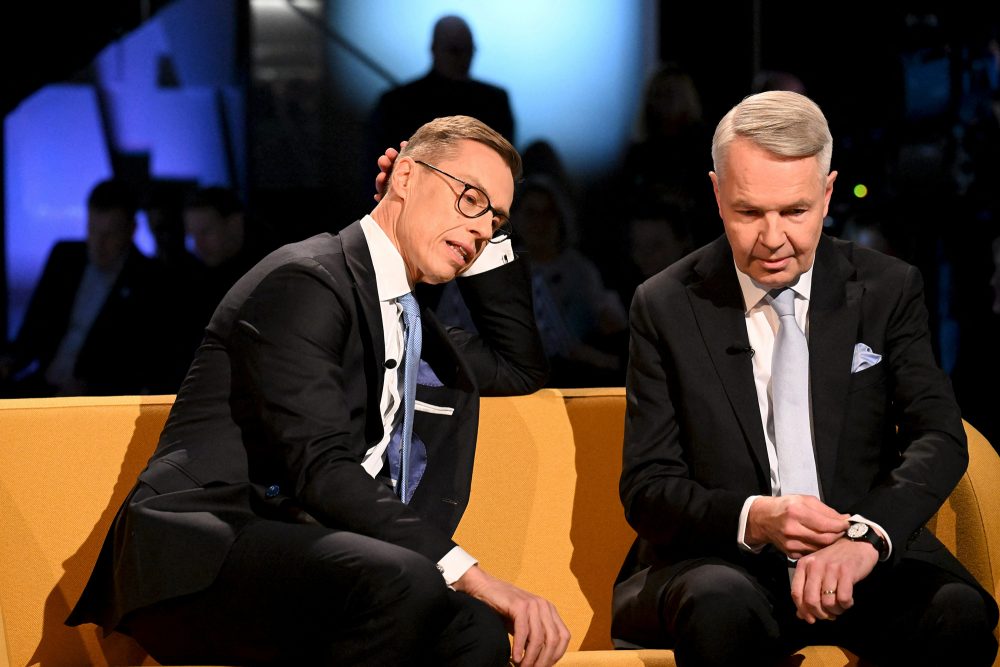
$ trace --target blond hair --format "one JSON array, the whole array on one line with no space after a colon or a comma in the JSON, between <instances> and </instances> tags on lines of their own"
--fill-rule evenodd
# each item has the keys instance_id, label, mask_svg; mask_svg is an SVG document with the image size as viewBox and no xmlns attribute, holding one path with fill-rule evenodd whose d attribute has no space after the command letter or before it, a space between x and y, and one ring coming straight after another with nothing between
<instances>
[{"instance_id":1,"label":"blond hair","mask_svg":"<svg viewBox=\"0 0 1000 667\"><path fill-rule=\"evenodd\" d=\"M806 96L788 91L776 90L763 92L746 97L723 117L715 131L712 144L712 156L715 173L721 175L728 149L732 141L738 137L745 138L774 155L792 158L817 157L822 177L829 173L833 146L832 138L827 121L819 107Z\"/></svg>"},{"instance_id":2,"label":"blond hair","mask_svg":"<svg viewBox=\"0 0 1000 667\"><path fill-rule=\"evenodd\" d=\"M485 145L499 154L511 171L515 181L519 180L522 172L522 163L520 155L507 139L481 121L469 116L456 115L437 118L421 126L410 138L399 156L431 161L454 157L458 150L459 143L464 140L476 141Z\"/></svg>"}]
</instances>

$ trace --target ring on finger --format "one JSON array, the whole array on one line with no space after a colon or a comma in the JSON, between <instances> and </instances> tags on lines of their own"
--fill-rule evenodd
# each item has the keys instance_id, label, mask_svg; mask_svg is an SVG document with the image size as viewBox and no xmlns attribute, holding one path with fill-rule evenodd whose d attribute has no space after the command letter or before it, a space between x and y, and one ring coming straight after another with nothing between
<instances>
[{"instance_id":1,"label":"ring on finger","mask_svg":"<svg viewBox=\"0 0 1000 667\"><path fill-rule=\"evenodd\" d=\"M835 595L836 593L836 589L825 589L821 591L823 595Z\"/></svg>"}]
</instances>

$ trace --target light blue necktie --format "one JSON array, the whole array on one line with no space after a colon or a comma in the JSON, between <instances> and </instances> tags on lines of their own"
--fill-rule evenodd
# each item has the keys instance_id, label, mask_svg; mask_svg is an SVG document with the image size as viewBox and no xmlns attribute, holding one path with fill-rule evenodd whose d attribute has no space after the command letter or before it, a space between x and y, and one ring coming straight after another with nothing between
<instances>
[{"instance_id":1,"label":"light blue necktie","mask_svg":"<svg viewBox=\"0 0 1000 667\"><path fill-rule=\"evenodd\" d=\"M795 294L790 288L770 292L767 297L779 318L779 326L773 349L771 374L774 435L781 495L799 494L819 497L818 479L811 434L809 406L809 352L806 338L795 320L794 309Z\"/></svg>"},{"instance_id":2,"label":"light blue necktie","mask_svg":"<svg viewBox=\"0 0 1000 667\"><path fill-rule=\"evenodd\" d=\"M403 427L400 448L400 459L398 479L399 494L404 503L408 503L414 490L410 488L410 457L413 427L416 384L422 345L422 337L419 308L418 304L411 292L398 297L398 303L402 306L405 334L405 341L403 371Z\"/></svg>"}]
</instances>

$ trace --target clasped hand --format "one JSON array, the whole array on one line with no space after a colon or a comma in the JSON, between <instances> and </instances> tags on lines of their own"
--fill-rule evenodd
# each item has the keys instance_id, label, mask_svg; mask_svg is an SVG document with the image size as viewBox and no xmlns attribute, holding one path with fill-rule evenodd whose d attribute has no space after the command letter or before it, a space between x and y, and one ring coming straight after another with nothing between
<instances>
[{"instance_id":1,"label":"clasped hand","mask_svg":"<svg viewBox=\"0 0 1000 667\"><path fill-rule=\"evenodd\" d=\"M853 587L871 572L878 560L878 552L869 543L849 541L844 535L849 525L849 516L838 512L813 496L790 495L775 497L761 496L753 501L748 514L745 541L750 546L772 543L791 559L798 561L790 592L797 609L797 616L810 624L818 620L833 620L853 605Z\"/></svg>"}]
</instances>

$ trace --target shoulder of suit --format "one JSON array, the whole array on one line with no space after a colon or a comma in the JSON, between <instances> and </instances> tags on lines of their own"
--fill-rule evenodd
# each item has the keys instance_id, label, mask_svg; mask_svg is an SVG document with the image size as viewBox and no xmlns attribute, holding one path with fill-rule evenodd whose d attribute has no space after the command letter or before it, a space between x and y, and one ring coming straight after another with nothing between
<instances>
[{"instance_id":1,"label":"shoulder of suit","mask_svg":"<svg viewBox=\"0 0 1000 667\"><path fill-rule=\"evenodd\" d=\"M701 279L694 267L698 264L701 249L684 257L647 279L640 285L640 289L662 296L678 291L684 291L688 285Z\"/></svg>"},{"instance_id":2,"label":"shoulder of suit","mask_svg":"<svg viewBox=\"0 0 1000 667\"><path fill-rule=\"evenodd\" d=\"M834 237L824 237L831 245L835 252L847 259L855 268L862 277L869 276L878 276L884 274L903 274L913 268L911 264L899 258L859 245L852 241L839 239Z\"/></svg>"}]
</instances>

